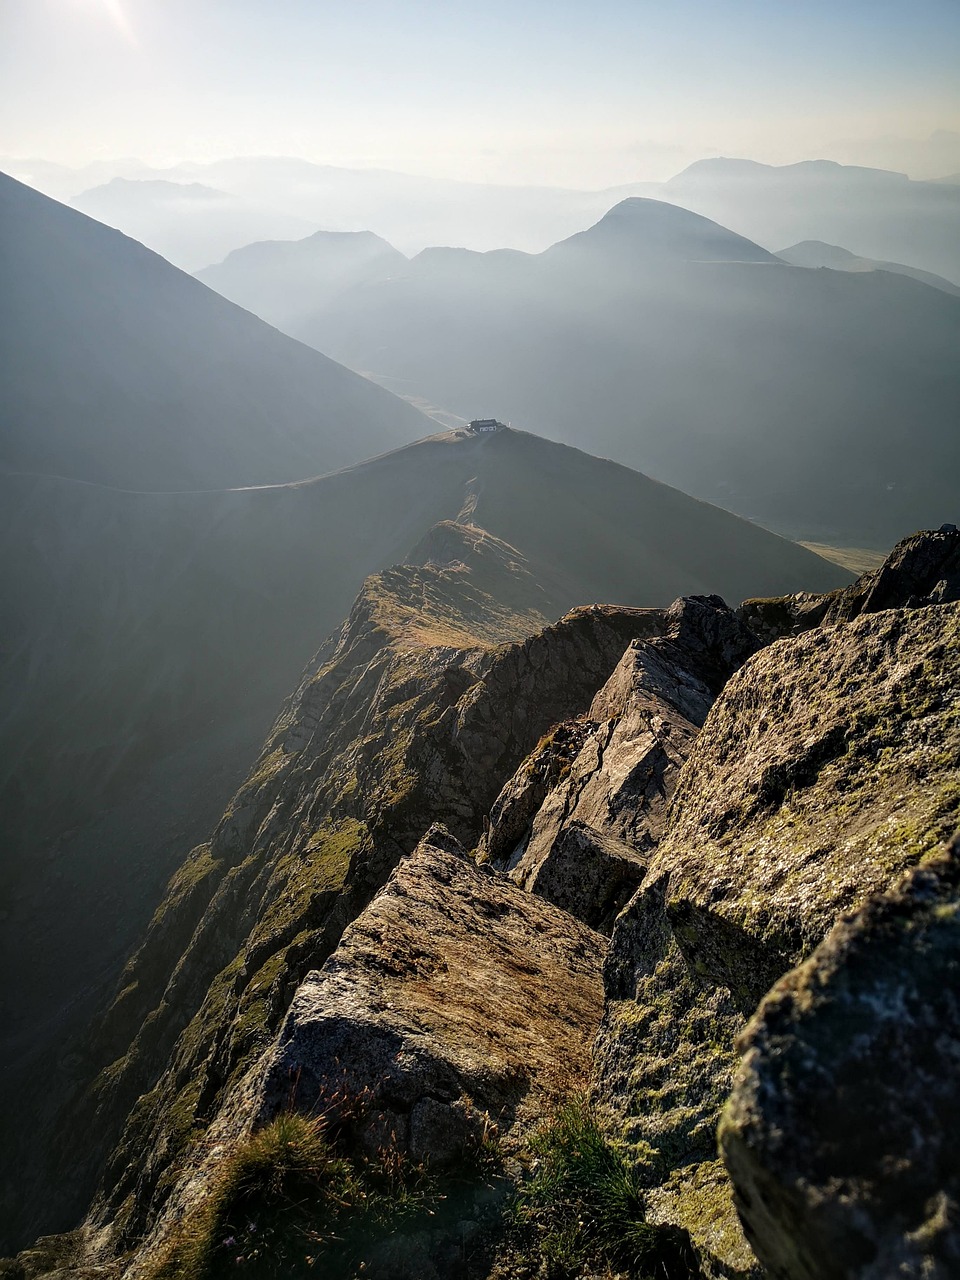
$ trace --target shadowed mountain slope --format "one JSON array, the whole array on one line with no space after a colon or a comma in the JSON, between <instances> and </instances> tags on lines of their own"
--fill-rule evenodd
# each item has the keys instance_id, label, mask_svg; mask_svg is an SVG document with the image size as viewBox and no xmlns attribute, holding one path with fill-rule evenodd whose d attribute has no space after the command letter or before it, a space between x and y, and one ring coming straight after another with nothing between
<instances>
[{"instance_id":1,"label":"shadowed mountain slope","mask_svg":"<svg viewBox=\"0 0 960 1280\"><path fill-rule=\"evenodd\" d=\"M16 777L35 753L70 787L104 789L116 771L163 724L177 741L188 726L202 725L214 706L238 712L263 698L265 726L317 642L343 616L363 576L415 553L418 561L470 563L474 548L492 537L525 572L519 595L544 618L593 599L648 605L665 604L676 595L715 588L730 598L841 585L850 575L798 546L616 464L519 432L504 430L476 438L462 431L442 434L350 469L298 484L207 493L134 493L44 477L4 476L2 544L9 549L3 568L7 688L14 692L5 721L7 778ZM24 794L36 806L39 793L23 778ZM97 760L89 759L91 741L98 744Z\"/></svg>"},{"instance_id":2,"label":"shadowed mountain slope","mask_svg":"<svg viewBox=\"0 0 960 1280\"><path fill-rule=\"evenodd\" d=\"M0 217L4 230L0 260L0 374L0 464L4 469L65 476L137 489L201 489L288 481L330 470L423 434L425 418L407 405L229 303L137 243L0 174Z\"/></svg>"},{"instance_id":3,"label":"shadowed mountain slope","mask_svg":"<svg viewBox=\"0 0 960 1280\"><path fill-rule=\"evenodd\" d=\"M815 272L792 267L711 222L655 201L625 200L593 227L537 256L444 249L426 251L388 279L342 293L295 332L354 368L467 418L490 411L490 370L496 370L496 411L501 418L611 457L794 536L843 545L887 547L907 528L938 525L955 517L960 459L956 422L960 413L960 300L888 272Z\"/></svg>"}]
</instances>

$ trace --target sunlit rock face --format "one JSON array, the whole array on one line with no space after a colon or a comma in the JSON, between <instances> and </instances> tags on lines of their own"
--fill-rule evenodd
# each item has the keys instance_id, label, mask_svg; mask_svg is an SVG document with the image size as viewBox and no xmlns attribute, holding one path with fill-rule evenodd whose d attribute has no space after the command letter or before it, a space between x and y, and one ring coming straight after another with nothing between
<instances>
[{"instance_id":1,"label":"sunlit rock face","mask_svg":"<svg viewBox=\"0 0 960 1280\"><path fill-rule=\"evenodd\" d=\"M290 1103L311 1110L347 1109L358 1096L366 1100L356 1134L372 1146L391 1138L415 1159L444 1165L460 1159L488 1133L507 1134L518 1124L527 1128L554 1103L587 1086L591 1046L602 1011L601 969L604 940L563 911L522 890L491 868L477 868L444 830L435 827L398 866L383 889L347 931L324 967L307 975L298 990L264 1075L262 1117Z\"/></svg>"}]
</instances>

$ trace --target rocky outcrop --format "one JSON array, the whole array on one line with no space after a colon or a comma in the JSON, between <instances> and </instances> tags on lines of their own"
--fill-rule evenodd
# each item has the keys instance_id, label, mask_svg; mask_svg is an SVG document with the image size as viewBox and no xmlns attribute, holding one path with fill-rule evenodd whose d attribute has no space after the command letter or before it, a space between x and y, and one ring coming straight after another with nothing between
<instances>
[{"instance_id":1,"label":"rocky outcrop","mask_svg":"<svg viewBox=\"0 0 960 1280\"><path fill-rule=\"evenodd\" d=\"M740 619L766 643L785 636L796 635L813 627L852 620L863 614L889 609L949 603L960 600L960 533L955 526L946 525L936 531L923 531L901 541L878 569L867 572L849 586L821 595L805 593L766 599L751 599L744 602L738 612Z\"/></svg>"},{"instance_id":2,"label":"rocky outcrop","mask_svg":"<svg viewBox=\"0 0 960 1280\"><path fill-rule=\"evenodd\" d=\"M517 882L537 893L555 878L551 863L568 857L572 847L561 835L574 822L642 852L653 848L662 834L674 783L718 692L733 670L758 646L755 639L718 597L691 597L678 602L667 611L658 627L632 641L608 681L595 697L584 720L559 727L523 764L498 797L478 855L508 870ZM613 904L594 904L594 923Z\"/></svg>"},{"instance_id":3,"label":"rocky outcrop","mask_svg":"<svg viewBox=\"0 0 960 1280\"><path fill-rule=\"evenodd\" d=\"M960 840L949 851L909 874L899 889L870 900L860 911L842 919L807 961L783 978L763 1000L737 1045L744 1056L720 1131L722 1149L735 1186L737 1206L748 1237L772 1280L883 1280L896 1275L945 1280L960 1273L960 1159L955 1148L960 1106L957 1077L960 1060Z\"/></svg>"},{"instance_id":4,"label":"rocky outcrop","mask_svg":"<svg viewBox=\"0 0 960 1280\"><path fill-rule=\"evenodd\" d=\"M438 819L472 848L500 785L548 728L588 703L634 636L662 628L663 612L590 606L518 642L537 620L518 614L477 584L471 570L461 567L399 567L369 579L341 633L320 651L279 718L249 779L237 793L213 835L178 872L140 950L130 963L92 1048L104 1065L92 1088L63 1115L54 1156L65 1176L82 1177L107 1158L93 1223L123 1249L147 1233L177 1182L177 1168L274 1037L300 984L331 955L346 928L378 893L399 861Z\"/></svg>"},{"instance_id":5,"label":"rocky outcrop","mask_svg":"<svg viewBox=\"0 0 960 1280\"><path fill-rule=\"evenodd\" d=\"M712 710L680 777L668 832L652 854L641 890L617 920L605 971L607 1009L597 1048L598 1094L660 1189L651 1199L654 1216L687 1227L707 1260L712 1253L733 1274L753 1274L756 1266L733 1214L729 1185L716 1161L715 1130L736 1062L734 1039L772 983L817 947L837 916L893 884L960 825L960 717L960 605L882 612L775 644L755 655L732 677Z\"/></svg>"},{"instance_id":6,"label":"rocky outcrop","mask_svg":"<svg viewBox=\"0 0 960 1280\"><path fill-rule=\"evenodd\" d=\"M62 1150L65 1121L100 1068L125 1059L222 878L224 834L183 868L188 849L206 845L319 642L341 623L366 576L382 571L379 612L391 636L412 648L489 649L527 639L572 608L595 599L665 607L678 594L710 588L736 595L839 585L848 575L808 551L619 466L506 429L482 437L448 431L363 465L297 484L213 492L131 493L46 476L0 474L0 543L5 547L0 605L0 894L6 914L0 934L0 1093L18 1098L17 1108L0 1109L0 1148L10 1154L0 1180L0 1251L73 1223L89 1201L99 1142L114 1131L104 1115L80 1126L77 1160L41 1175L38 1153ZM557 718L581 713L631 637L626 633L595 683L581 683L573 664L570 700L554 699L524 753ZM174 912L163 938L151 927L150 960L116 983L176 873L178 902L198 907ZM146 1055L161 1058L170 1048L168 1010L153 1017ZM426 697L456 702L476 673L450 659L450 689ZM116 990L128 992L110 1015L110 1034L91 1045L88 1031ZM286 748L257 767L266 784L293 752ZM154 1086L155 1066L123 1095L130 1104ZM329 717L325 725L341 756L347 735ZM356 781L377 784L376 762L363 762ZM385 566L429 562L433 567L393 575ZM410 699L421 669L412 660L405 665ZM517 766L508 751L494 792ZM266 802L269 787L253 786L243 796ZM549 642L530 653L552 667ZM487 728L498 732L503 709L496 703ZM310 697L320 703L332 682L326 678ZM376 693L364 682L352 709ZM584 670L595 668L585 643Z\"/></svg>"},{"instance_id":7,"label":"rocky outcrop","mask_svg":"<svg viewBox=\"0 0 960 1280\"><path fill-rule=\"evenodd\" d=\"M897 575L845 599L851 615L761 648L754 614L734 615L718 597L690 597L663 611L586 607L539 631L496 582L528 572L512 551L461 520L437 532L430 565L393 569L368 580L343 631L316 656L214 834L180 870L98 1033L97 1051L109 1065L65 1120L60 1139L68 1170L83 1151L91 1166L112 1146L100 1197L86 1226L95 1263L161 1238L169 1222L201 1201L219 1150L286 1105L333 1111L362 1151L395 1142L415 1157L450 1164L496 1127L509 1150L553 1101L587 1080L589 1034L600 1018L599 968L603 954L603 1015L594 1049L594 1098L619 1147L631 1156L647 1223L688 1232L709 1280L761 1275L751 1239L762 1255L793 1185L773 1159L759 1102L742 1126L747 1175L764 1185L772 1228L744 1197L745 1236L715 1136L737 1062L736 1040L771 986L814 954L836 921L922 863L960 824L960 603L917 604L950 595L952 533L901 544ZM807 604L841 609L839 596ZM927 594L898 598L911 582ZM870 611L891 599L909 607ZM917 1229L928 1238L933 1208Z\"/></svg>"},{"instance_id":8,"label":"rocky outcrop","mask_svg":"<svg viewBox=\"0 0 960 1280\"><path fill-rule=\"evenodd\" d=\"M353 1126L372 1147L389 1138L416 1160L440 1164L456 1163L487 1134L505 1135L516 1125L528 1128L556 1102L588 1084L592 1041L602 1013L601 966L604 940L562 911L523 891L491 868L478 868L443 830L435 829L397 867L384 888L349 928L323 968L307 975L297 992L265 1070L260 1115L265 1120L290 1101L310 1111L338 1110L362 1096L365 1106Z\"/></svg>"}]
</instances>

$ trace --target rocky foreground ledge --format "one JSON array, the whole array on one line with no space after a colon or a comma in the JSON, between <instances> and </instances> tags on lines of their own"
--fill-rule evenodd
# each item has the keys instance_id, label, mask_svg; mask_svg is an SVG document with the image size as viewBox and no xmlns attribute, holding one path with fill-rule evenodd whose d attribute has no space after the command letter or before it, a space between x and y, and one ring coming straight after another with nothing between
<instances>
[{"instance_id":1,"label":"rocky foreground ledge","mask_svg":"<svg viewBox=\"0 0 960 1280\"><path fill-rule=\"evenodd\" d=\"M435 827L398 866L381 892L349 928L322 969L308 974L297 992L258 1086L261 1123L287 1105L293 1090L295 1106L326 1110L339 1099L365 1093L367 1104L353 1136L373 1149L388 1138L415 1160L442 1166L456 1163L468 1147L494 1135L509 1146L554 1106L590 1085L590 1049L603 1010L602 969L604 939L565 912L473 861L449 834Z\"/></svg>"},{"instance_id":2,"label":"rocky foreground ledge","mask_svg":"<svg viewBox=\"0 0 960 1280\"><path fill-rule=\"evenodd\" d=\"M202 1203L231 1144L287 1108L330 1113L344 1093L369 1100L340 1127L357 1152L392 1144L441 1171L494 1136L515 1182L533 1176L529 1143L556 1105L587 1085L645 1223L675 1244L670 1277L876 1280L893 1274L941 1279L958 1274L960 1161L953 1141L959 1109L957 833L960 811L960 533L946 529L901 543L881 570L830 596L748 602L736 613L714 596L685 599L666 611L583 610L528 641L496 644L474 618L475 645L457 649L446 618L440 637L391 634L387 611L368 588L338 644L318 657L216 835L178 878L106 1026L123 1053L83 1105L114 1118L125 1096L132 1107L82 1232L21 1257L8 1276L151 1276L167 1241ZM487 1236L484 1250L422 1245L417 1273L441 1279L548 1275L542 1255L504 1258ZM147 1016L124 1049L120 1007L139 1000ZM394 1275L372 1261L360 1275Z\"/></svg>"}]
</instances>

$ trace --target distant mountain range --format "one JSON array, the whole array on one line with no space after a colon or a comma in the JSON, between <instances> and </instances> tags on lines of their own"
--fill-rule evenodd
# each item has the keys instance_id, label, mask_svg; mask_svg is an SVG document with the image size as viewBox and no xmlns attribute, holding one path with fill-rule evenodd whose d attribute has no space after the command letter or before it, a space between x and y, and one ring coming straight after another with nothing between
<instances>
[{"instance_id":1,"label":"distant mountain range","mask_svg":"<svg viewBox=\"0 0 960 1280\"><path fill-rule=\"evenodd\" d=\"M426 419L407 405L228 302L136 242L0 174L0 215L4 230L0 259L0 290L4 303L0 320L0 468L70 477L135 489L197 489L289 481L331 470L425 434Z\"/></svg>"},{"instance_id":2,"label":"distant mountain range","mask_svg":"<svg viewBox=\"0 0 960 1280\"><path fill-rule=\"evenodd\" d=\"M945 183L911 181L902 173L842 165L822 160L777 167L746 160L719 159L698 161L660 187L659 197L710 217L769 248L810 239L841 245L861 257L904 263L942 276L960 285L960 191Z\"/></svg>"},{"instance_id":3,"label":"distant mountain range","mask_svg":"<svg viewBox=\"0 0 960 1280\"><path fill-rule=\"evenodd\" d=\"M271 323L283 328L308 317L316 308L318 298L327 301L348 288L368 280L381 279L406 266L407 258L381 238L369 232L319 232L301 240L279 240L250 244L231 253L223 262L196 273L197 279Z\"/></svg>"},{"instance_id":4,"label":"distant mountain range","mask_svg":"<svg viewBox=\"0 0 960 1280\"><path fill-rule=\"evenodd\" d=\"M687 207L739 232L769 250L811 238L842 245L859 256L905 263L960 283L960 248L956 234L960 195L948 182L910 181L901 173L818 160L777 167L734 158L698 161L665 183L630 183L598 191L466 183L378 170L354 170L283 157L240 157L203 164L182 164L162 170L131 160L102 163L76 171L41 161L9 161L7 170L56 198L82 202L96 198L95 215L162 252L190 252L199 235L222 235L228 243L204 262L190 261L191 269L211 264L245 241L234 238L247 214L259 217L262 230L248 236L247 241L305 234L311 230L348 231L372 230L409 255L431 245L464 246L483 251L507 246L535 253L589 224L626 196L646 196ZM202 184L234 197L232 205L221 200L222 224L214 206L188 209L162 202L149 188L137 199L135 187L159 181L172 184ZM277 219L301 219L302 231L278 232ZM130 180L119 186L105 181L115 176ZM99 186L96 196L83 194Z\"/></svg>"},{"instance_id":5,"label":"distant mountain range","mask_svg":"<svg viewBox=\"0 0 960 1280\"><path fill-rule=\"evenodd\" d=\"M839 140L822 150L825 158L853 165L867 166L906 173L915 178L938 181L943 175L955 172L960 164L960 131L937 129L924 138L906 138L888 135L869 139Z\"/></svg>"},{"instance_id":6,"label":"distant mountain range","mask_svg":"<svg viewBox=\"0 0 960 1280\"><path fill-rule=\"evenodd\" d=\"M270 315L282 328L394 389L467 418L495 411L501 418L617 459L790 535L854 546L889 546L904 530L939 524L956 516L960 452L955 423L960 419L960 306L948 281L939 290L885 270L869 272L811 271L788 265L752 241L685 209L635 196L622 202L590 228L534 256L507 249L485 254L436 247L406 262L385 255L382 279L362 278L350 289L308 283L313 241L248 250L205 276L244 305L256 307L269 297ZM312 288L316 310L304 319L305 293Z\"/></svg>"},{"instance_id":7,"label":"distant mountain range","mask_svg":"<svg viewBox=\"0 0 960 1280\"><path fill-rule=\"evenodd\" d=\"M158 179L133 179L118 177L108 183L82 192L71 201L73 207L147 245L184 270L193 271L222 257L237 247L270 237L293 239L307 234L314 228L310 221L197 182L176 182Z\"/></svg>"},{"instance_id":8,"label":"distant mountain range","mask_svg":"<svg viewBox=\"0 0 960 1280\"><path fill-rule=\"evenodd\" d=\"M792 265L809 268L825 268L833 270L856 272L882 270L909 277L955 296L960 296L960 285L956 285L942 277L901 263L886 262L860 257L839 246L826 244L820 241L805 241L779 251L776 256Z\"/></svg>"}]
</instances>

